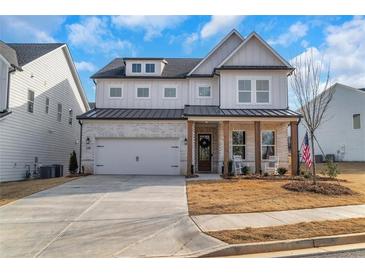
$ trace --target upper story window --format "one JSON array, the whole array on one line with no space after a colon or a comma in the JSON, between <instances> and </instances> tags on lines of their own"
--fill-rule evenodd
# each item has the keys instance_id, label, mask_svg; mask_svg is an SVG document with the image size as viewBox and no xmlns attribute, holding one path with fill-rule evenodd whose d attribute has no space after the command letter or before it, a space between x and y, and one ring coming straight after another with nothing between
<instances>
[{"instance_id":1,"label":"upper story window","mask_svg":"<svg viewBox=\"0 0 365 274\"><path fill-rule=\"evenodd\" d=\"M176 88L174 87L166 87L168 88L164 88L164 96L162 97L167 98L176 98L177 96Z\"/></svg>"},{"instance_id":2,"label":"upper story window","mask_svg":"<svg viewBox=\"0 0 365 274\"><path fill-rule=\"evenodd\" d=\"M155 71L155 64L146 64L145 69L146 73L154 73Z\"/></svg>"},{"instance_id":3,"label":"upper story window","mask_svg":"<svg viewBox=\"0 0 365 274\"><path fill-rule=\"evenodd\" d=\"M50 100L47 96L46 98L45 103L45 113L48 114L49 112L49 106Z\"/></svg>"},{"instance_id":4,"label":"upper story window","mask_svg":"<svg viewBox=\"0 0 365 274\"><path fill-rule=\"evenodd\" d=\"M69 120L68 121L69 125L72 125L73 121L73 110L71 109L69 109Z\"/></svg>"},{"instance_id":5,"label":"upper story window","mask_svg":"<svg viewBox=\"0 0 365 274\"><path fill-rule=\"evenodd\" d=\"M58 103L57 108L57 121L61 122L62 118L62 104L60 103Z\"/></svg>"},{"instance_id":6,"label":"upper story window","mask_svg":"<svg viewBox=\"0 0 365 274\"><path fill-rule=\"evenodd\" d=\"M269 103L270 99L269 93L270 91L269 84L269 80L256 80L256 103Z\"/></svg>"},{"instance_id":7,"label":"upper story window","mask_svg":"<svg viewBox=\"0 0 365 274\"><path fill-rule=\"evenodd\" d=\"M275 156L275 146L276 144L275 131L267 130L266 131L262 131L261 136L261 143L262 159L265 160L269 159L270 156Z\"/></svg>"},{"instance_id":8,"label":"upper story window","mask_svg":"<svg viewBox=\"0 0 365 274\"><path fill-rule=\"evenodd\" d=\"M122 96L122 88L120 87L110 87L109 93L109 97L114 98L121 98Z\"/></svg>"},{"instance_id":9,"label":"upper story window","mask_svg":"<svg viewBox=\"0 0 365 274\"><path fill-rule=\"evenodd\" d=\"M141 73L141 68L142 68L141 64L137 63L133 63L132 66L132 72L135 73Z\"/></svg>"},{"instance_id":10,"label":"upper story window","mask_svg":"<svg viewBox=\"0 0 365 274\"><path fill-rule=\"evenodd\" d=\"M34 111L34 91L28 90L28 95L27 108L28 112L33 113Z\"/></svg>"},{"instance_id":11,"label":"upper story window","mask_svg":"<svg viewBox=\"0 0 365 274\"><path fill-rule=\"evenodd\" d=\"M360 114L353 114L353 129L360 129L361 127Z\"/></svg>"},{"instance_id":12,"label":"upper story window","mask_svg":"<svg viewBox=\"0 0 365 274\"><path fill-rule=\"evenodd\" d=\"M241 156L242 159L245 159L245 150L246 146L245 139L245 131L232 131L232 155L235 156Z\"/></svg>"},{"instance_id":13,"label":"upper story window","mask_svg":"<svg viewBox=\"0 0 365 274\"><path fill-rule=\"evenodd\" d=\"M252 91L251 86L251 80L238 80L238 102L241 103L251 103L251 95Z\"/></svg>"},{"instance_id":14,"label":"upper story window","mask_svg":"<svg viewBox=\"0 0 365 274\"><path fill-rule=\"evenodd\" d=\"M149 88L147 87L141 87L137 88L137 98L148 98L150 97L149 92Z\"/></svg>"},{"instance_id":15,"label":"upper story window","mask_svg":"<svg viewBox=\"0 0 365 274\"><path fill-rule=\"evenodd\" d=\"M199 86L198 91L198 96L201 97L211 97L211 87L209 86Z\"/></svg>"}]
</instances>

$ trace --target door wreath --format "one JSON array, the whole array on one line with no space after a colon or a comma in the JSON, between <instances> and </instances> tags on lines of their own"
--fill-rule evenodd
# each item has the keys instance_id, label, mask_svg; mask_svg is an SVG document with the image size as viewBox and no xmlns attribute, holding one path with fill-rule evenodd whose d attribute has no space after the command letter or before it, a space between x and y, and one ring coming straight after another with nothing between
<instances>
[{"instance_id":1,"label":"door wreath","mask_svg":"<svg viewBox=\"0 0 365 274\"><path fill-rule=\"evenodd\" d=\"M208 138L202 138L201 140L200 138L199 145L203 148L208 148L206 147L210 146L211 142Z\"/></svg>"}]
</instances>

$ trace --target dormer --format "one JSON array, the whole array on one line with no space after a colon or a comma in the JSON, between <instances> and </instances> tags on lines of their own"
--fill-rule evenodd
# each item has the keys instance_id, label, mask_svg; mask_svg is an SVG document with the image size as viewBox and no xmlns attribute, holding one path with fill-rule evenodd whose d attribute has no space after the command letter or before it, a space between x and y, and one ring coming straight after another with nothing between
<instances>
[{"instance_id":1,"label":"dormer","mask_svg":"<svg viewBox=\"0 0 365 274\"><path fill-rule=\"evenodd\" d=\"M147 76L156 77L161 76L162 73L166 63L168 62L163 58L124 58L125 65L126 69L126 76L130 76L137 77L141 76L145 77Z\"/></svg>"}]
</instances>

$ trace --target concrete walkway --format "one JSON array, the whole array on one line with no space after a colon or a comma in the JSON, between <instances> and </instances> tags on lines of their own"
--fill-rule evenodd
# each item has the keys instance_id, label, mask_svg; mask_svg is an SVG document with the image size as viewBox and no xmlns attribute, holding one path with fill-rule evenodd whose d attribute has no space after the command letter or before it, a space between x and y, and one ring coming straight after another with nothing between
<instances>
[{"instance_id":1,"label":"concrete walkway","mask_svg":"<svg viewBox=\"0 0 365 274\"><path fill-rule=\"evenodd\" d=\"M185 178L181 176L87 176L32 195L0 207L0 257L160 257L173 256L177 257L192 256L197 253L221 246L226 244L201 232L188 215L185 187Z\"/></svg>"},{"instance_id":2,"label":"concrete walkway","mask_svg":"<svg viewBox=\"0 0 365 274\"><path fill-rule=\"evenodd\" d=\"M192 218L202 231L213 231L226 230L243 229L249 227L253 228L286 225L304 222L334 220L353 218L365 217L365 205L355 205L351 206L343 206L307 209L280 211L252 213L232 214L210 215L200 215L192 216Z\"/></svg>"}]
</instances>

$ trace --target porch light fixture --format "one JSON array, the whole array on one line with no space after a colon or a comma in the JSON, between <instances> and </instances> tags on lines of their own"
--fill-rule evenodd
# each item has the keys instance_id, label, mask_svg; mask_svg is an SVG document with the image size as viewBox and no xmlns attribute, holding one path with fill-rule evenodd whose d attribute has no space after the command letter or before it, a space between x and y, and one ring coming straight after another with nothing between
<instances>
[{"instance_id":1,"label":"porch light fixture","mask_svg":"<svg viewBox=\"0 0 365 274\"><path fill-rule=\"evenodd\" d=\"M86 144L90 144L90 138L88 136L86 139Z\"/></svg>"},{"instance_id":2,"label":"porch light fixture","mask_svg":"<svg viewBox=\"0 0 365 274\"><path fill-rule=\"evenodd\" d=\"M188 141L186 137L184 140L184 145L187 145Z\"/></svg>"}]
</instances>

